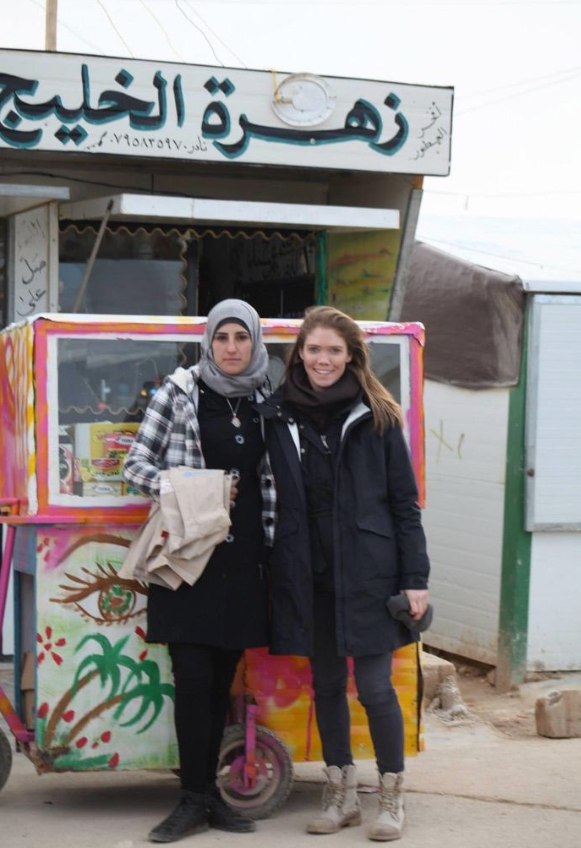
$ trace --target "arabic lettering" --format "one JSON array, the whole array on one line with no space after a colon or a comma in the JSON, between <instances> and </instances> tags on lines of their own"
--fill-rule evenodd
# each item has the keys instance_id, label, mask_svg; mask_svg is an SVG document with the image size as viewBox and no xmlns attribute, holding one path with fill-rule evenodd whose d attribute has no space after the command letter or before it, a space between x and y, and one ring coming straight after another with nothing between
<instances>
[{"instance_id":1,"label":"arabic lettering","mask_svg":"<svg viewBox=\"0 0 581 848\"><path fill-rule=\"evenodd\" d=\"M147 150L160 149L165 149L188 155L192 155L199 152L206 152L208 148L207 144L199 135L193 140L186 142L172 137L158 138L152 136L146 137L142 137L125 133L111 133L109 137L109 143L118 146L124 146L132 148L141 148Z\"/></svg>"},{"instance_id":2,"label":"arabic lettering","mask_svg":"<svg viewBox=\"0 0 581 848\"><path fill-rule=\"evenodd\" d=\"M443 115L440 109L433 100L428 110L428 115L430 119L427 125L421 127L419 138L423 138L426 131L436 124L439 119Z\"/></svg>"},{"instance_id":3,"label":"arabic lettering","mask_svg":"<svg viewBox=\"0 0 581 848\"><path fill-rule=\"evenodd\" d=\"M30 273L30 276L27 280L23 277L21 281L23 285L29 285L37 274L41 272L46 266L46 262L44 260L39 263L39 265L33 268L28 261L29 260L23 259L24 263L27 267Z\"/></svg>"},{"instance_id":4,"label":"arabic lettering","mask_svg":"<svg viewBox=\"0 0 581 848\"><path fill-rule=\"evenodd\" d=\"M27 297L20 295L18 297L19 304L15 310L17 316L22 318L30 316L35 312L37 305L46 294L46 289L37 288L36 290L31 290L27 293Z\"/></svg>"},{"instance_id":5,"label":"arabic lettering","mask_svg":"<svg viewBox=\"0 0 581 848\"><path fill-rule=\"evenodd\" d=\"M167 81L160 71L155 72L152 84L156 91L154 99L146 100L132 96L126 91L134 81L134 77L125 69L121 69L115 78L121 90L107 89L101 93L95 106L93 105L89 67L85 62L81 67L81 80L82 100L79 106L64 106L61 96L57 94L43 102L36 102L25 99L22 95L34 95L40 81L4 73L0 74L0 111L5 107L13 106L0 123L0 138L14 148L35 147L42 139L43 129L27 130L18 129L23 120L39 121L53 115L63 123L54 135L64 146L72 140L77 147L87 138L88 132L79 122L98 125L127 118L132 129L144 131L160 130L167 121ZM181 75L177 74L173 83L173 92L178 126L183 126L185 114ZM75 124L72 128L67 124Z\"/></svg>"},{"instance_id":6,"label":"arabic lettering","mask_svg":"<svg viewBox=\"0 0 581 848\"><path fill-rule=\"evenodd\" d=\"M0 141L14 148L29 148L38 146L47 130L47 118L56 118L58 125L53 136L64 146L71 144L88 150L121 143L124 138L130 147L166 149L173 149L169 139L132 136L122 133L102 132L99 139L85 145L92 127L125 120L133 132L147 134L159 132L168 122L171 113L176 128L184 128L187 116L182 75L178 73L172 79L157 69L151 80L152 92L148 99L135 96L130 91L135 82L133 75L123 66L114 78L117 87L107 87L98 94L94 92L88 63L82 62L77 102L65 102L59 93L41 101L34 99L39 87L39 80L0 72ZM343 125L328 129L313 129L261 124L251 120L244 111L231 118L230 99L237 89L231 79L212 76L202 86L213 97L204 110L199 130L194 129L194 137L173 139L176 150L190 155L207 150L209 142L226 159L236 159L246 151L253 139L272 143L298 145L307 147L361 141L380 155L392 156L402 149L409 137L409 123L401 108L401 99L391 91L379 108L363 98L356 100L346 115ZM432 102L421 136L423 141L442 115L440 109Z\"/></svg>"},{"instance_id":7,"label":"arabic lettering","mask_svg":"<svg viewBox=\"0 0 581 848\"><path fill-rule=\"evenodd\" d=\"M268 141L308 146L349 141L364 141L374 150L384 155L394 155L406 142L409 132L409 124L404 115L398 111L401 101L395 94L390 93L383 103L395 112L394 119L397 129L396 133L386 141L380 142L383 132L383 121L378 109L366 100L358 99L347 115L343 127L323 130L305 130L282 127L270 127L252 123L244 113L239 116L238 124L243 134L236 142L227 143L221 141L229 135L231 127L231 120L228 108L223 102L214 100L207 105L202 120L202 137L211 139L215 148L227 158L237 158L246 151L252 138ZM225 80L220 86L213 76L204 86L213 93L231 81Z\"/></svg>"},{"instance_id":8,"label":"arabic lettering","mask_svg":"<svg viewBox=\"0 0 581 848\"><path fill-rule=\"evenodd\" d=\"M413 158L416 160L424 157L427 151L432 148L439 148L447 137L448 133L446 129L442 127L439 127L434 135L431 139L422 139L419 150L415 154Z\"/></svg>"}]
</instances>

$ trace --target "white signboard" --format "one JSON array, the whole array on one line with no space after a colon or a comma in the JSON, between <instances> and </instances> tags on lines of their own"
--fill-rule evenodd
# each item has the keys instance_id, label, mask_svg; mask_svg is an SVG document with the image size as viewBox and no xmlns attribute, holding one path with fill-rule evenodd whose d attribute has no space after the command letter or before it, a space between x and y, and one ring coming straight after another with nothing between
<instances>
[{"instance_id":1,"label":"white signboard","mask_svg":"<svg viewBox=\"0 0 581 848\"><path fill-rule=\"evenodd\" d=\"M15 215L13 220L12 239L11 245L14 271L11 289L11 321L19 322L24 318L50 310L49 286L51 254L51 208L48 203L43 206Z\"/></svg>"},{"instance_id":2,"label":"white signboard","mask_svg":"<svg viewBox=\"0 0 581 848\"><path fill-rule=\"evenodd\" d=\"M453 91L449 88L316 76L309 74L276 74L268 72L24 51L0 50L0 149L94 153L215 162L240 162L245 163L446 176L449 172Z\"/></svg>"}]
</instances>

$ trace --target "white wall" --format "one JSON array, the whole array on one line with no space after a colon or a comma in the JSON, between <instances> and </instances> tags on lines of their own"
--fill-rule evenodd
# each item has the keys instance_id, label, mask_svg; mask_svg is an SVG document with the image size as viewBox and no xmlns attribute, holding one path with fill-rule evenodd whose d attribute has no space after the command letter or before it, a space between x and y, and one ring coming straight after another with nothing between
<instances>
[{"instance_id":1,"label":"white wall","mask_svg":"<svg viewBox=\"0 0 581 848\"><path fill-rule=\"evenodd\" d=\"M531 556L531 574L527 655L527 670L581 670L581 533L549 532L538 532L533 534Z\"/></svg>"},{"instance_id":2,"label":"white wall","mask_svg":"<svg viewBox=\"0 0 581 848\"><path fill-rule=\"evenodd\" d=\"M427 506L424 517L432 568L430 590L435 609L434 623L425 639L426 644L490 664L496 663L500 592L509 389L468 390L426 380L425 391Z\"/></svg>"}]
</instances>

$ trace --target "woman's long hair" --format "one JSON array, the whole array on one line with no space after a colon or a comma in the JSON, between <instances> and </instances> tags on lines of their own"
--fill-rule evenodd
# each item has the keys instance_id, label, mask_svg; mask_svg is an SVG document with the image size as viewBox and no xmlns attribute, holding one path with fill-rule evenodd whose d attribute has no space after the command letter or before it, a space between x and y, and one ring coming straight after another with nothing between
<instances>
[{"instance_id":1,"label":"woman's long hair","mask_svg":"<svg viewBox=\"0 0 581 848\"><path fill-rule=\"evenodd\" d=\"M403 418L401 408L388 390L384 387L371 370L368 348L363 331L351 317L331 306L315 306L306 310L303 322L295 343L289 353L287 360L287 371L301 360L300 354L304 347L308 335L318 327L326 328L334 331L345 341L351 360L347 366L355 375L371 408L375 432L382 433L387 426L403 426Z\"/></svg>"}]
</instances>

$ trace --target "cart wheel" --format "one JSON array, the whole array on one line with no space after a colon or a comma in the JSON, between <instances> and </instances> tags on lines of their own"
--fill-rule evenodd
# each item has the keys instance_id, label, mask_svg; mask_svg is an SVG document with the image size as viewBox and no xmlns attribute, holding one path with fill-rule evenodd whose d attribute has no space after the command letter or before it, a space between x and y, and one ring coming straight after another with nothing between
<instances>
[{"instance_id":1,"label":"cart wheel","mask_svg":"<svg viewBox=\"0 0 581 848\"><path fill-rule=\"evenodd\" d=\"M4 732L0 728L0 790L2 789L8 778L12 767L12 750L9 740Z\"/></svg>"},{"instance_id":2,"label":"cart wheel","mask_svg":"<svg viewBox=\"0 0 581 848\"><path fill-rule=\"evenodd\" d=\"M223 798L230 806L254 819L262 819L267 818L283 805L290 793L293 781L293 768L291 756L287 747L276 734L261 726L256 726L256 760L257 774L254 786L244 786L243 774L245 754L245 728L243 724L235 724L226 728L222 742L218 772L218 785Z\"/></svg>"}]
</instances>

